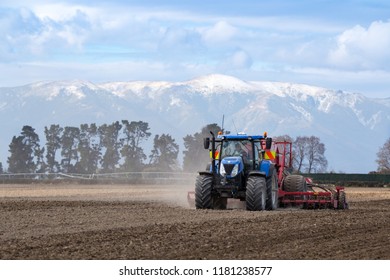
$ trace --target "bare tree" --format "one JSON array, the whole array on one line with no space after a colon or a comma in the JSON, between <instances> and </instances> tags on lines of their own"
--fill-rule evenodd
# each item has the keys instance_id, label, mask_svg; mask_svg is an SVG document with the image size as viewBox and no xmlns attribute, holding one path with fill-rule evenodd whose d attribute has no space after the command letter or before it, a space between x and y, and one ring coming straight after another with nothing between
<instances>
[{"instance_id":1,"label":"bare tree","mask_svg":"<svg viewBox=\"0 0 390 280\"><path fill-rule=\"evenodd\" d=\"M377 154L377 158L378 157L376 161L378 164L378 172L383 173L390 173L390 137L385 143L379 150Z\"/></svg>"},{"instance_id":2,"label":"bare tree","mask_svg":"<svg viewBox=\"0 0 390 280\"><path fill-rule=\"evenodd\" d=\"M289 135L282 135L280 136L274 136L272 137L274 141L286 141L293 142L292 136L291 138Z\"/></svg>"},{"instance_id":3,"label":"bare tree","mask_svg":"<svg viewBox=\"0 0 390 280\"><path fill-rule=\"evenodd\" d=\"M277 145L276 149L280 154L285 153L285 162L291 162L293 159L294 161L294 152L292 149L291 154L289 148L290 147L286 147L283 145ZM288 142L292 143L294 142L292 138L288 135L283 135L279 136L274 136L272 137L273 141L278 142ZM292 169L289 168L290 173L294 169L293 166ZM287 148L287 149L285 152L284 149ZM294 165L293 161L292 164Z\"/></svg>"},{"instance_id":4,"label":"bare tree","mask_svg":"<svg viewBox=\"0 0 390 280\"><path fill-rule=\"evenodd\" d=\"M305 136L298 136L294 142L293 148L294 165L294 169L298 172L302 172L305 167L304 171L308 173L325 171L327 167L327 161L324 154L325 152L325 144L321 143L319 138L314 136L309 137Z\"/></svg>"},{"instance_id":5,"label":"bare tree","mask_svg":"<svg viewBox=\"0 0 390 280\"><path fill-rule=\"evenodd\" d=\"M306 148L308 140L308 137L304 136L298 136L294 142L293 145L293 154L294 164L294 168L297 172L301 172L301 170L303 167L306 156Z\"/></svg>"},{"instance_id":6,"label":"bare tree","mask_svg":"<svg viewBox=\"0 0 390 280\"><path fill-rule=\"evenodd\" d=\"M307 143L307 148L306 152L308 160L308 164L307 171L309 174L313 171L318 172L325 171L327 167L327 161L324 155L325 151L325 144L321 143L319 138L314 136L309 137Z\"/></svg>"}]
</instances>

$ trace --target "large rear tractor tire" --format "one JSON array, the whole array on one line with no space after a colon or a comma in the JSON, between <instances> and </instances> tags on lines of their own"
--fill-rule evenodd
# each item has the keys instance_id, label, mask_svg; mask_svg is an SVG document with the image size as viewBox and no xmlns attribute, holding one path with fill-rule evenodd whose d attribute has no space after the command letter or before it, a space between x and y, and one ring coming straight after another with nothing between
<instances>
[{"instance_id":1,"label":"large rear tractor tire","mask_svg":"<svg viewBox=\"0 0 390 280\"><path fill-rule=\"evenodd\" d=\"M212 187L213 177L209 175L198 175L196 179L195 188L195 205L196 209L209 209L213 208L213 201L211 193L212 189Z\"/></svg>"},{"instance_id":2,"label":"large rear tractor tire","mask_svg":"<svg viewBox=\"0 0 390 280\"><path fill-rule=\"evenodd\" d=\"M246 192L246 209L250 211L260 211L265 210L266 204L266 181L264 177L256 176L251 176L247 179Z\"/></svg>"},{"instance_id":3,"label":"large rear tractor tire","mask_svg":"<svg viewBox=\"0 0 390 280\"><path fill-rule=\"evenodd\" d=\"M273 168L272 167L270 176L267 178L266 183L267 196L266 201L266 210L274 210L278 208L279 200L278 185L278 181L275 169Z\"/></svg>"},{"instance_id":4,"label":"large rear tractor tire","mask_svg":"<svg viewBox=\"0 0 390 280\"><path fill-rule=\"evenodd\" d=\"M307 192L308 189L305 177L301 175L290 175L285 178L283 186L284 191L289 192ZM303 196L295 196L297 199L306 201L307 200L307 196L305 195L301 195ZM309 205L305 202L300 206L305 209L307 209Z\"/></svg>"},{"instance_id":5,"label":"large rear tractor tire","mask_svg":"<svg viewBox=\"0 0 390 280\"><path fill-rule=\"evenodd\" d=\"M283 187L286 192L306 192L307 190L307 186L306 181L304 176L300 175L290 175L285 178Z\"/></svg>"}]
</instances>

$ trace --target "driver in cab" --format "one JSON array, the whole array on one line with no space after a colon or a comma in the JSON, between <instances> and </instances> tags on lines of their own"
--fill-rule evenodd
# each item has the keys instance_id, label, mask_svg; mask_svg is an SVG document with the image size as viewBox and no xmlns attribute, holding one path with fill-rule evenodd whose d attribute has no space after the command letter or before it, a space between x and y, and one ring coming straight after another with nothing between
<instances>
[{"instance_id":1,"label":"driver in cab","mask_svg":"<svg viewBox=\"0 0 390 280\"><path fill-rule=\"evenodd\" d=\"M239 143L236 143L235 145L235 149L233 155L234 156L243 156L241 157L245 158L247 157L247 153L244 151Z\"/></svg>"}]
</instances>

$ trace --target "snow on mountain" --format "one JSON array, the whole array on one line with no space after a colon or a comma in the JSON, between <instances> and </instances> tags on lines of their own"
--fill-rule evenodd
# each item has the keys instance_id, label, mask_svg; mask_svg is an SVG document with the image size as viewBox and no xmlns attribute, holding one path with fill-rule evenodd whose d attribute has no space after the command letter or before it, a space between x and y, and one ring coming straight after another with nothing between
<instances>
[{"instance_id":1,"label":"snow on mountain","mask_svg":"<svg viewBox=\"0 0 390 280\"><path fill-rule=\"evenodd\" d=\"M213 75L203 76L185 83L195 92L199 92L205 95L219 94L240 92L241 93L246 93L251 92L257 89L250 84L234 77L217 74L211 74Z\"/></svg>"},{"instance_id":2,"label":"snow on mountain","mask_svg":"<svg viewBox=\"0 0 390 280\"><path fill-rule=\"evenodd\" d=\"M153 134L170 133L183 150L182 138L198 131L208 123L221 123L223 115L225 128L233 132L240 131L259 134L267 131L269 135L318 136L325 145L330 170L338 172L359 172L366 173L376 169L376 153L390 135L390 99L371 99L359 94L299 84L251 81L243 81L234 77L214 74L183 82L136 81L132 82L117 82L98 84L82 81L40 82L20 87L0 88L0 114L2 121L0 160L5 166L8 155L8 146L13 135L19 135L23 125L32 125L40 134L41 142L44 142L43 128L52 124L59 124L63 126L78 126L83 123L109 123L123 119L148 122Z\"/></svg>"}]
</instances>

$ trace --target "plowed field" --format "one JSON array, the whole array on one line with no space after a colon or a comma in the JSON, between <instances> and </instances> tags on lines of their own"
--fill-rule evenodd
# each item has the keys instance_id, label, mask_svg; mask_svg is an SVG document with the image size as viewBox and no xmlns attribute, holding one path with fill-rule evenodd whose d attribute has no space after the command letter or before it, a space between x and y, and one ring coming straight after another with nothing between
<instances>
[{"instance_id":1,"label":"plowed field","mask_svg":"<svg viewBox=\"0 0 390 280\"><path fill-rule=\"evenodd\" d=\"M191 209L186 203L186 192L191 187L139 185L135 186L121 185L0 185L0 259L132 259L323 259L365 260L374 259L390 259L390 188L375 189L351 188L346 189L350 210L306 210L286 208L275 211L251 212L242 209L218 210L201 210Z\"/></svg>"}]
</instances>

